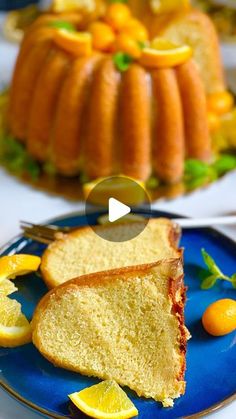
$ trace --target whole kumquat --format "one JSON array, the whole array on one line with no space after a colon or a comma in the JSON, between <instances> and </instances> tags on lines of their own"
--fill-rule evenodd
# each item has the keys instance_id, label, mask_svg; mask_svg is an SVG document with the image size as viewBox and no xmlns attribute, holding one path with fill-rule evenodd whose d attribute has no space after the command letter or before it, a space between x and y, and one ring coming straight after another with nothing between
<instances>
[{"instance_id":1,"label":"whole kumquat","mask_svg":"<svg viewBox=\"0 0 236 419\"><path fill-rule=\"evenodd\" d=\"M89 29L88 29L92 36L93 48L102 51L109 51L115 40L115 35L111 27L107 24L103 22L95 22L90 24Z\"/></svg>"},{"instance_id":2,"label":"whole kumquat","mask_svg":"<svg viewBox=\"0 0 236 419\"><path fill-rule=\"evenodd\" d=\"M209 111L215 112L216 114L221 115L226 113L230 111L233 107L234 103L234 99L231 93L230 93L226 91L222 91L224 92L220 92L214 93L208 96L207 100L208 106Z\"/></svg>"},{"instance_id":3,"label":"whole kumquat","mask_svg":"<svg viewBox=\"0 0 236 419\"><path fill-rule=\"evenodd\" d=\"M122 31L122 33L125 33L130 36L134 39L138 41L143 42L147 41L149 37L148 32L145 26L138 20L134 18L133 18L129 20Z\"/></svg>"},{"instance_id":4,"label":"whole kumquat","mask_svg":"<svg viewBox=\"0 0 236 419\"><path fill-rule=\"evenodd\" d=\"M215 302L208 307L204 313L202 317L202 323L205 330L210 334L214 336L222 336L230 333L236 329L236 301L231 299L222 299Z\"/></svg>"},{"instance_id":5,"label":"whole kumquat","mask_svg":"<svg viewBox=\"0 0 236 419\"><path fill-rule=\"evenodd\" d=\"M129 8L125 4L119 3L112 3L108 8L104 18L105 22L107 22L114 30L118 31L122 29L126 24L131 17L131 12Z\"/></svg>"},{"instance_id":6,"label":"whole kumquat","mask_svg":"<svg viewBox=\"0 0 236 419\"><path fill-rule=\"evenodd\" d=\"M130 36L124 33L120 33L117 37L113 47L116 52L123 52L129 55L134 58L140 58L142 52L140 47L137 41L135 40Z\"/></svg>"}]
</instances>

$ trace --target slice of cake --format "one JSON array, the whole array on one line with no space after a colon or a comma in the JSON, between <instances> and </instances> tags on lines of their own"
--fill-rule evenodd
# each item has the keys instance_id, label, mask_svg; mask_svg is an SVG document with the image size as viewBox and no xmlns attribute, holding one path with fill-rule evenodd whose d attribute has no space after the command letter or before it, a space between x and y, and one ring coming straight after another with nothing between
<instances>
[{"instance_id":1,"label":"slice of cake","mask_svg":"<svg viewBox=\"0 0 236 419\"><path fill-rule=\"evenodd\" d=\"M129 234L131 230L141 232L140 223L136 223L106 226L98 226L94 228L95 232L89 227L83 227L67 235L51 244L45 252L42 258L41 270L45 281L50 289L70 279L86 274L117 268L155 262L164 258L180 258L180 252L178 248L178 244L180 236L180 231L179 227L168 219L158 218L150 220L144 230L132 240L124 241L127 237L134 236L136 234ZM113 241L104 240L98 234L106 228L106 237Z\"/></svg>"},{"instance_id":2,"label":"slice of cake","mask_svg":"<svg viewBox=\"0 0 236 419\"><path fill-rule=\"evenodd\" d=\"M139 395L162 402L164 406L171 406L174 400L185 392L184 375L185 371L186 331L184 324L184 312L185 290L183 283L183 275L182 258L159 261L155 263L107 271L83 276L70 281L52 290L42 299L37 308L32 321L33 335L33 342L42 354L55 365L86 375L98 377L102 379L113 379L123 386L127 386Z\"/></svg>"}]
</instances>

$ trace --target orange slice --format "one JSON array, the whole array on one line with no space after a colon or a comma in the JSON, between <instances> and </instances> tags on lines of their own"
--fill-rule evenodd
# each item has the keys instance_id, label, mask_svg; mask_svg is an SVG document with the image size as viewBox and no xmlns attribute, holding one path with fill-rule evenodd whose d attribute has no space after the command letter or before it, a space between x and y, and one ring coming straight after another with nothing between
<instances>
[{"instance_id":1,"label":"orange slice","mask_svg":"<svg viewBox=\"0 0 236 419\"><path fill-rule=\"evenodd\" d=\"M98 384L85 389L79 392L69 395L69 397L74 404L84 413L89 416L93 418L102 419L128 419L134 417L138 415L138 411L134 405L123 390L119 386L115 381L111 380L107 380Z\"/></svg>"},{"instance_id":2,"label":"orange slice","mask_svg":"<svg viewBox=\"0 0 236 419\"><path fill-rule=\"evenodd\" d=\"M36 256L30 255L25 255L21 254L19 255L5 256L1 258L0 259L0 284L3 279L13 279L17 276L24 275L29 273L33 271L37 271L41 262L41 258Z\"/></svg>"},{"instance_id":3,"label":"orange slice","mask_svg":"<svg viewBox=\"0 0 236 419\"><path fill-rule=\"evenodd\" d=\"M55 31L55 33L54 40L57 45L65 51L75 56L87 56L91 54L92 52L92 37L90 33L86 32L71 32L64 29L59 29Z\"/></svg>"},{"instance_id":4,"label":"orange slice","mask_svg":"<svg viewBox=\"0 0 236 419\"><path fill-rule=\"evenodd\" d=\"M5 347L14 347L22 345L31 342L31 327L28 321L21 311L21 304L15 300L13 300L3 295L0 300L0 346Z\"/></svg>"},{"instance_id":5,"label":"orange slice","mask_svg":"<svg viewBox=\"0 0 236 419\"><path fill-rule=\"evenodd\" d=\"M150 48L145 48L142 50L142 54L140 59L140 63L145 67L152 68L165 68L174 67L179 65L187 61L191 58L192 54L192 50L190 46L186 45L180 46L174 44L162 38L156 38L152 43Z\"/></svg>"}]
</instances>

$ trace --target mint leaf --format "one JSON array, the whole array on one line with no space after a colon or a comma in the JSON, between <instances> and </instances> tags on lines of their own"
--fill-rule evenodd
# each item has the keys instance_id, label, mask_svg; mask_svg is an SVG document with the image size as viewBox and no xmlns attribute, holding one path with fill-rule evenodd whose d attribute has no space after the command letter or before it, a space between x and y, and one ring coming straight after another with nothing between
<instances>
[{"instance_id":1,"label":"mint leaf","mask_svg":"<svg viewBox=\"0 0 236 419\"><path fill-rule=\"evenodd\" d=\"M76 31L76 27L72 24L69 22L61 20L57 20L59 21L54 21L49 23L49 26L58 29L62 29L66 30L70 32L72 32Z\"/></svg>"},{"instance_id":2,"label":"mint leaf","mask_svg":"<svg viewBox=\"0 0 236 419\"><path fill-rule=\"evenodd\" d=\"M209 172L209 168L208 164L199 160L195 159L187 159L185 163L185 177L188 178L200 178L208 176Z\"/></svg>"},{"instance_id":3,"label":"mint leaf","mask_svg":"<svg viewBox=\"0 0 236 419\"><path fill-rule=\"evenodd\" d=\"M207 184L209 180L207 176L201 176L201 177L190 179L185 180L185 183L186 189L190 191L198 188Z\"/></svg>"},{"instance_id":4,"label":"mint leaf","mask_svg":"<svg viewBox=\"0 0 236 419\"><path fill-rule=\"evenodd\" d=\"M236 288L236 272L231 278L231 282L233 287Z\"/></svg>"},{"instance_id":5,"label":"mint leaf","mask_svg":"<svg viewBox=\"0 0 236 419\"><path fill-rule=\"evenodd\" d=\"M133 58L129 55L125 53L121 52L119 52L113 55L113 61L116 67L120 72L124 72L128 70L130 66L130 65L133 61Z\"/></svg>"},{"instance_id":6,"label":"mint leaf","mask_svg":"<svg viewBox=\"0 0 236 419\"><path fill-rule=\"evenodd\" d=\"M228 172L229 171L234 170L236 167L236 157L232 155L228 155L226 154L221 156L220 156L218 160L212 165L217 172L218 174L218 176L220 176Z\"/></svg>"},{"instance_id":7,"label":"mint leaf","mask_svg":"<svg viewBox=\"0 0 236 419\"><path fill-rule=\"evenodd\" d=\"M217 275L218 278L225 277L225 275L224 275L216 264L213 258L203 249L201 250L204 261L210 272L211 273L215 275Z\"/></svg>"},{"instance_id":8,"label":"mint leaf","mask_svg":"<svg viewBox=\"0 0 236 419\"><path fill-rule=\"evenodd\" d=\"M204 279L201 283L201 289L206 290L211 288L216 284L218 277L217 275L211 275Z\"/></svg>"},{"instance_id":9,"label":"mint leaf","mask_svg":"<svg viewBox=\"0 0 236 419\"><path fill-rule=\"evenodd\" d=\"M26 148L20 142L13 138L6 135L2 135L0 139L0 160L3 165L4 166L13 173L19 176L25 173L29 175L32 180L37 180L40 173L40 167L38 163L28 154Z\"/></svg>"}]
</instances>

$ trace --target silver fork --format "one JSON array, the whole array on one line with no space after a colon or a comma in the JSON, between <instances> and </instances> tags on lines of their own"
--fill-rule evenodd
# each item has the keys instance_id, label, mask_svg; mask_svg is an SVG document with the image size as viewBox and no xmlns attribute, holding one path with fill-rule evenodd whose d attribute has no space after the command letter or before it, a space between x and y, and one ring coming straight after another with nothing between
<instances>
[{"instance_id":1,"label":"silver fork","mask_svg":"<svg viewBox=\"0 0 236 419\"><path fill-rule=\"evenodd\" d=\"M44 226L45 225L36 224L25 221L20 221L20 228L22 229L24 237L45 244L49 244L59 238L64 234L66 234L76 229L75 227L59 227L54 225L50 225Z\"/></svg>"},{"instance_id":2,"label":"silver fork","mask_svg":"<svg viewBox=\"0 0 236 419\"><path fill-rule=\"evenodd\" d=\"M79 228L80 227L58 227L54 225L39 225L24 221L20 221L20 226L23 232L24 237L37 241L44 244L49 244L55 240L61 238L63 235L68 233ZM202 228L215 226L232 225L236 225L236 216L222 216L224 217L201 218L178 218L172 219L172 221L179 224L181 228L185 229L190 228Z\"/></svg>"}]
</instances>

